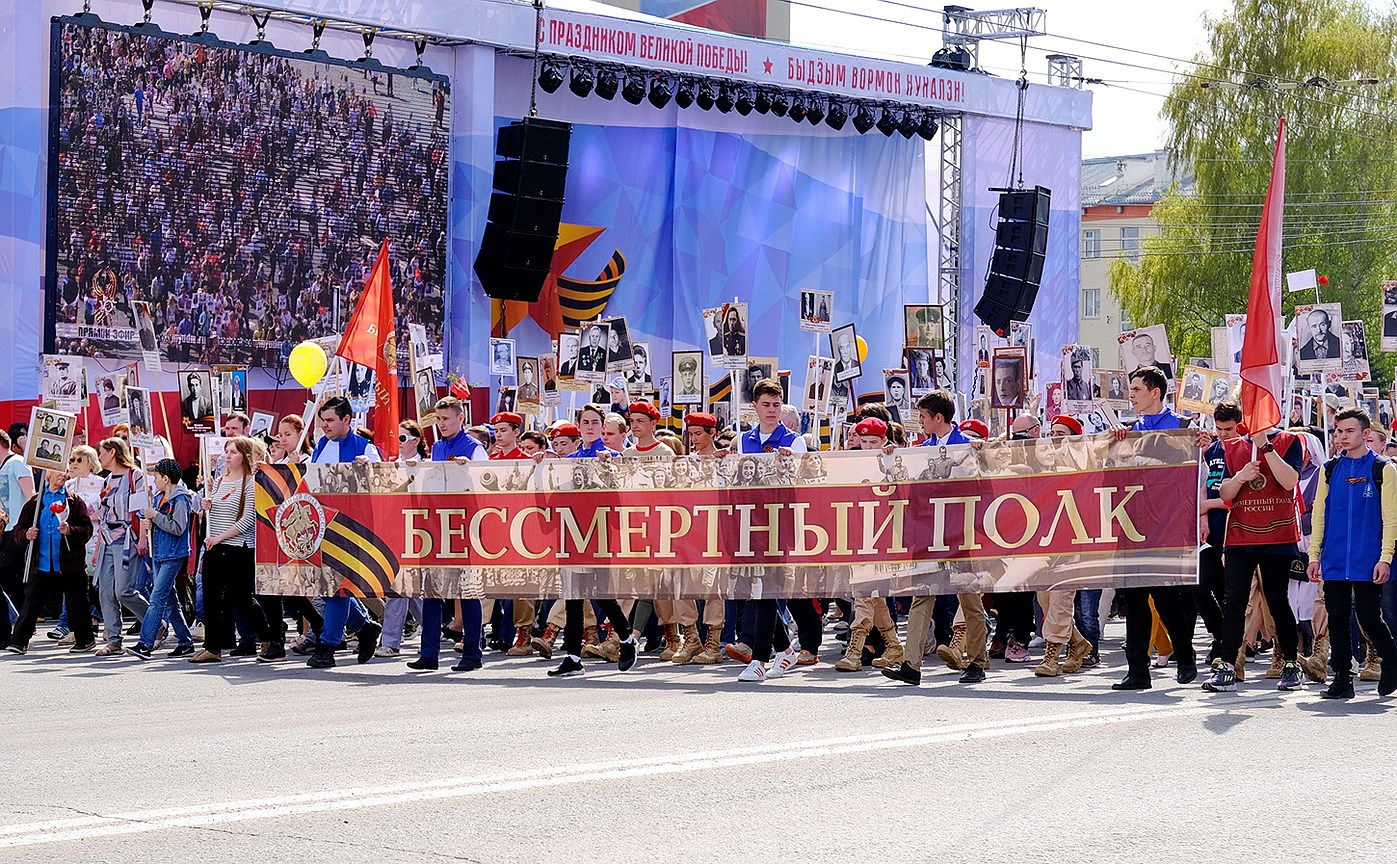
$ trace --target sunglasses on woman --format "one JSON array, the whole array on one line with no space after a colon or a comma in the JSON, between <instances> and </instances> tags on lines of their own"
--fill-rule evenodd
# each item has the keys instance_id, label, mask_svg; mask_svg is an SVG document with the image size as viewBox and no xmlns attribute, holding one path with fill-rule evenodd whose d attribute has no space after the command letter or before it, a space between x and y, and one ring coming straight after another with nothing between
<instances>
[{"instance_id":1,"label":"sunglasses on woman","mask_svg":"<svg viewBox=\"0 0 1397 864\"><path fill-rule=\"evenodd\" d=\"M400 433L399 439L400 443L405 443L410 440L417 440L417 436L411 435L404 433Z\"/></svg>"}]
</instances>

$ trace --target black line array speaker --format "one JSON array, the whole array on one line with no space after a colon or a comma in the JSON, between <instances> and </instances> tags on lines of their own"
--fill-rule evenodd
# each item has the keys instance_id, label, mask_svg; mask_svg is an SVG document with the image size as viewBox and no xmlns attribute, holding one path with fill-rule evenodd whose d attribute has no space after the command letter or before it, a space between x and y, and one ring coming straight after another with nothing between
<instances>
[{"instance_id":1,"label":"black line array speaker","mask_svg":"<svg viewBox=\"0 0 1397 864\"><path fill-rule=\"evenodd\" d=\"M503 127L497 136L495 170L487 224L473 267L487 295L499 299L536 302L550 269L564 202L572 124L538 118L526 118Z\"/></svg>"},{"instance_id":2,"label":"black line array speaker","mask_svg":"<svg viewBox=\"0 0 1397 864\"><path fill-rule=\"evenodd\" d=\"M1038 185L1033 190L1007 191L1000 195L998 225L984 292L974 311L976 316L997 333L1006 332L1011 321L1026 321L1032 311L1041 281L1047 249L1051 191Z\"/></svg>"}]
</instances>

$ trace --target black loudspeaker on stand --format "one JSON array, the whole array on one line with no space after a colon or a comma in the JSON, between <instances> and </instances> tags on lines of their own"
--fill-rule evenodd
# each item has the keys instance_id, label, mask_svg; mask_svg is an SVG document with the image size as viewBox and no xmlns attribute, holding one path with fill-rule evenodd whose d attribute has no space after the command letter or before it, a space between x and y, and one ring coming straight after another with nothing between
<instances>
[{"instance_id":1,"label":"black loudspeaker on stand","mask_svg":"<svg viewBox=\"0 0 1397 864\"><path fill-rule=\"evenodd\" d=\"M473 267L487 295L496 299L536 302L550 269L563 207L572 124L537 118L525 118L500 129L497 139L495 170L487 226Z\"/></svg>"},{"instance_id":2,"label":"black loudspeaker on stand","mask_svg":"<svg viewBox=\"0 0 1397 864\"><path fill-rule=\"evenodd\" d=\"M1041 281L1047 248L1051 191L1039 185L1032 190L1000 190L999 220L984 293L974 309L975 315L998 334L1006 333L1011 321L1026 321L1032 311Z\"/></svg>"}]
</instances>

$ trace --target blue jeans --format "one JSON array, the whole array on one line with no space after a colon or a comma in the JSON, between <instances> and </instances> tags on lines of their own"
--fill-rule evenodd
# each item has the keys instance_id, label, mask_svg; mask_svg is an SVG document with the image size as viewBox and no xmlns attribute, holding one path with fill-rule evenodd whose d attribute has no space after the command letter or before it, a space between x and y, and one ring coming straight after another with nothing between
<instances>
[{"instance_id":1,"label":"blue jeans","mask_svg":"<svg viewBox=\"0 0 1397 864\"><path fill-rule=\"evenodd\" d=\"M149 607L143 620L140 637L140 644L153 648L160 625L167 620L175 634L180 646L193 646L193 639L175 595L175 584L185 562L182 558L155 562Z\"/></svg>"},{"instance_id":2,"label":"blue jeans","mask_svg":"<svg viewBox=\"0 0 1397 864\"><path fill-rule=\"evenodd\" d=\"M324 623L320 635L320 643L324 646L333 647L344 641L346 629L354 633L367 622L368 616L361 602L356 598L344 596L325 598L324 609Z\"/></svg>"},{"instance_id":3,"label":"blue jeans","mask_svg":"<svg viewBox=\"0 0 1397 864\"><path fill-rule=\"evenodd\" d=\"M444 608L447 601L439 599L424 599L422 606L421 645L420 656L426 659L435 659L439 658ZM463 661L482 662L481 636L483 627L483 610L481 600L462 600Z\"/></svg>"},{"instance_id":4,"label":"blue jeans","mask_svg":"<svg viewBox=\"0 0 1397 864\"><path fill-rule=\"evenodd\" d=\"M1100 603L1103 593L1101 589L1082 589L1077 591L1075 601L1075 622L1078 629L1081 633L1091 644L1094 652L1099 649L1101 630Z\"/></svg>"}]
</instances>

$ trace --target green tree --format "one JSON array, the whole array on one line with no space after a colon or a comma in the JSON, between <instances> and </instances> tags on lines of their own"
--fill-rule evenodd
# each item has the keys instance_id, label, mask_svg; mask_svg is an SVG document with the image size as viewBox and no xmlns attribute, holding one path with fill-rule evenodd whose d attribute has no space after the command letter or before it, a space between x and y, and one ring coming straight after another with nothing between
<instances>
[{"instance_id":1,"label":"green tree","mask_svg":"<svg viewBox=\"0 0 1397 864\"><path fill-rule=\"evenodd\" d=\"M1210 327L1222 325L1224 314L1245 312L1256 231L1270 173L1279 117L1287 117L1287 166L1283 269L1288 272L1313 268L1330 279L1322 300L1343 303L1344 318L1365 320L1374 377L1389 384L1394 358L1379 353L1380 321L1379 282L1397 277L1397 141L1392 133L1397 122L1397 16L1343 0L1235 0L1231 14L1208 22L1209 46L1193 58L1199 65L1172 89L1161 112L1171 125L1166 149L1177 168L1195 177L1193 191L1170 190L1154 210L1161 233L1144 240L1140 262L1114 261L1110 285L1136 325L1165 323L1176 356L1210 356ZM1287 316L1296 303L1315 302L1313 293L1286 296ZM1374 78L1379 84L1343 83Z\"/></svg>"}]
</instances>

